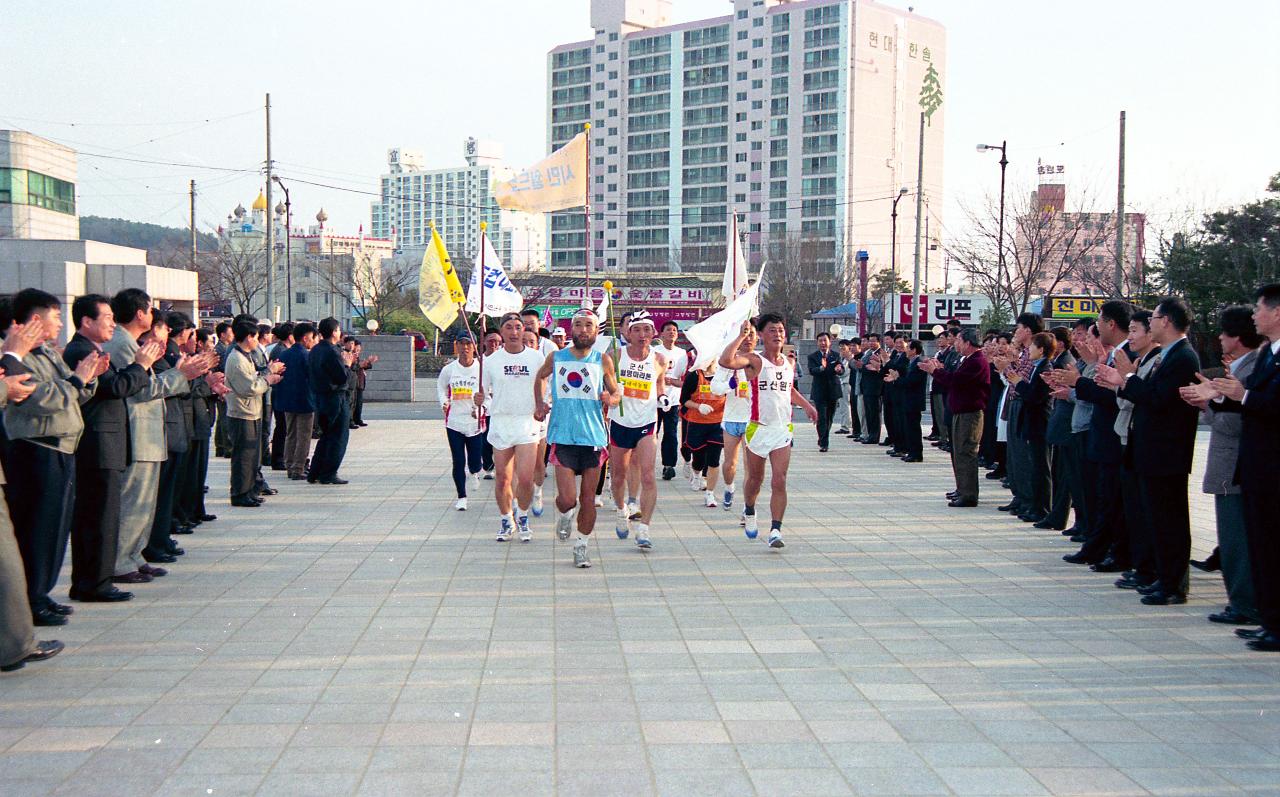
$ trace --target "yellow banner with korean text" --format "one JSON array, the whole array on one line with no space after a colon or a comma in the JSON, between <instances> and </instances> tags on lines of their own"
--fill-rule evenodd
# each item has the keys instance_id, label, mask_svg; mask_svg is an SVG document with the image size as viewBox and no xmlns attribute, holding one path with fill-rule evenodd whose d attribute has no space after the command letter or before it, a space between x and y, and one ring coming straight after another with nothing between
<instances>
[{"instance_id":1,"label":"yellow banner with korean text","mask_svg":"<svg viewBox=\"0 0 1280 797\"><path fill-rule=\"evenodd\" d=\"M528 212L549 212L584 206L587 194L587 132L584 131L540 162L522 171L510 180L494 182L493 198L501 208Z\"/></svg>"}]
</instances>

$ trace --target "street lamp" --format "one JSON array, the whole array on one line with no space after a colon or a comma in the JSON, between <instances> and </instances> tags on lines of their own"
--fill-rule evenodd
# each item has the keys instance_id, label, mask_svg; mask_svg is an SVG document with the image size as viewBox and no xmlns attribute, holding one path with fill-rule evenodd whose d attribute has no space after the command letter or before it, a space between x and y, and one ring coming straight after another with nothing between
<instances>
[{"instance_id":1,"label":"street lamp","mask_svg":"<svg viewBox=\"0 0 1280 797\"><path fill-rule=\"evenodd\" d=\"M291 204L289 191L278 175L273 175L272 180L285 192L285 198L283 210L285 216L286 236L286 260L287 320L293 322L292 303L294 299L291 282L292 271L291 266ZM281 209L278 204L276 211L279 216Z\"/></svg>"},{"instance_id":2,"label":"street lamp","mask_svg":"<svg viewBox=\"0 0 1280 797\"><path fill-rule=\"evenodd\" d=\"M998 145L977 144L976 150L981 153L996 150L1001 151L1001 158L999 162L1001 170L1001 175L998 246L997 298L1004 288L1005 259L1004 242L1005 199L1006 171L1009 162L1007 158L1007 140Z\"/></svg>"},{"instance_id":3,"label":"street lamp","mask_svg":"<svg viewBox=\"0 0 1280 797\"><path fill-rule=\"evenodd\" d=\"M889 292L886 301L891 300L898 280L898 276L896 265L897 237L896 238L897 209L898 201L909 193L908 187L902 187L899 193L894 198L892 203L891 222L891 267L892 279ZM914 307L914 298L912 305Z\"/></svg>"}]
</instances>

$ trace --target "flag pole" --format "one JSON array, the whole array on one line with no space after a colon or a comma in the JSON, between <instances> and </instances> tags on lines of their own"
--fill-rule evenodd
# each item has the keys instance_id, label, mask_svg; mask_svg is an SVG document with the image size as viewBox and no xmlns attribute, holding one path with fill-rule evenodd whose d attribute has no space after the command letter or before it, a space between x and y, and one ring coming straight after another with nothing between
<instances>
[{"instance_id":1,"label":"flag pole","mask_svg":"<svg viewBox=\"0 0 1280 797\"><path fill-rule=\"evenodd\" d=\"M732 208L733 219L732 230L732 258L731 262L733 271L733 276L732 281L734 298L740 289L737 283L736 264L738 241L738 218L736 208Z\"/></svg>"},{"instance_id":2,"label":"flag pole","mask_svg":"<svg viewBox=\"0 0 1280 797\"><path fill-rule=\"evenodd\" d=\"M584 220L585 243L584 250L584 272L586 292L586 298L590 301L591 235L591 157L590 137L591 125L589 121L583 126L586 134L585 149L586 156L585 173Z\"/></svg>"},{"instance_id":3,"label":"flag pole","mask_svg":"<svg viewBox=\"0 0 1280 797\"><path fill-rule=\"evenodd\" d=\"M480 312L478 319L478 325L483 335L487 333L485 294L486 273L485 268L486 235L487 225L486 221L480 221L481 236L480 241L480 256L479 260ZM477 345L479 356L478 385L483 386L484 354L484 348L482 342ZM482 404L478 409L478 415L481 427L484 427L484 408Z\"/></svg>"}]
</instances>

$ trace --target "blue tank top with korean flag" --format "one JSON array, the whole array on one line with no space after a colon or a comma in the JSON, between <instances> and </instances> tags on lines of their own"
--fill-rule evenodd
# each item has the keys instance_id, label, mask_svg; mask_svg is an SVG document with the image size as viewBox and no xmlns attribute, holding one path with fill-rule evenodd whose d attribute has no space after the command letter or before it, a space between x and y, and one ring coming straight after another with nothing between
<instances>
[{"instance_id":1,"label":"blue tank top with korean flag","mask_svg":"<svg viewBox=\"0 0 1280 797\"><path fill-rule=\"evenodd\" d=\"M602 358L601 353L593 350L583 359L575 358L571 346L556 352L553 356L554 369L551 380L552 408L547 436L548 443L602 448L608 444L600 395L604 389Z\"/></svg>"}]
</instances>

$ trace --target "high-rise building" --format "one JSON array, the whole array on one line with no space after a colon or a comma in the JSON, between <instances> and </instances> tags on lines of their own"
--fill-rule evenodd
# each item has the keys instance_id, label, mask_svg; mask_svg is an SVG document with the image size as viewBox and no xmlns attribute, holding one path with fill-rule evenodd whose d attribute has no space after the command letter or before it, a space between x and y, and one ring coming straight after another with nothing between
<instances>
[{"instance_id":1,"label":"high-rise building","mask_svg":"<svg viewBox=\"0 0 1280 797\"><path fill-rule=\"evenodd\" d=\"M77 160L76 151L21 130L0 130L0 238L59 240L76 240L80 237L76 201Z\"/></svg>"},{"instance_id":2,"label":"high-rise building","mask_svg":"<svg viewBox=\"0 0 1280 797\"><path fill-rule=\"evenodd\" d=\"M414 151L398 148L388 150L388 173L381 176L381 200L372 204L372 229L375 237L393 239L400 250L421 250L431 239L430 224L434 222L452 258L458 260L474 258L479 249L479 222L487 222L487 234L508 271L544 270L546 262L544 215L499 209L490 190L495 182L510 180L515 171L504 163L502 145L470 138L465 143L466 166L425 170L423 155Z\"/></svg>"},{"instance_id":3,"label":"high-rise building","mask_svg":"<svg viewBox=\"0 0 1280 797\"><path fill-rule=\"evenodd\" d=\"M945 31L938 22L867 0L733 0L731 15L671 26L669 0L592 0L593 38L554 47L548 59L548 146L560 147L591 122L591 270L596 271L719 271L725 263L729 212L739 213L752 267L798 249L834 270L852 269L858 249L869 251L872 273L891 263L891 201L906 186L911 194L898 204L897 272L911 279L922 86L944 71ZM583 270L587 246L583 212L563 211L549 216L551 270ZM936 228L941 230L944 110L938 109L925 130L924 187ZM941 267L935 261L923 284L941 285Z\"/></svg>"}]
</instances>

